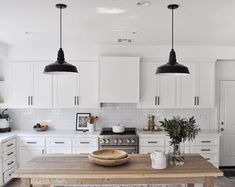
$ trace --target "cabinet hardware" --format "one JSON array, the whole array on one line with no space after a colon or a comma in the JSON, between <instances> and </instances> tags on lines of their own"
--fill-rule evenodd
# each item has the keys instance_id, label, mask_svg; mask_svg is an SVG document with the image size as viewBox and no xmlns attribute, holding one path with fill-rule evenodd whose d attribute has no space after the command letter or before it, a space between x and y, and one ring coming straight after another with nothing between
<instances>
[{"instance_id":1,"label":"cabinet hardware","mask_svg":"<svg viewBox=\"0 0 235 187\"><path fill-rule=\"evenodd\" d=\"M9 156L13 154L15 152L11 152L6 155Z\"/></svg>"},{"instance_id":2,"label":"cabinet hardware","mask_svg":"<svg viewBox=\"0 0 235 187\"><path fill-rule=\"evenodd\" d=\"M224 131L224 128L219 129L222 131Z\"/></svg>"},{"instance_id":3,"label":"cabinet hardware","mask_svg":"<svg viewBox=\"0 0 235 187\"><path fill-rule=\"evenodd\" d=\"M33 105L33 96L31 96L31 105Z\"/></svg>"},{"instance_id":4,"label":"cabinet hardware","mask_svg":"<svg viewBox=\"0 0 235 187\"><path fill-rule=\"evenodd\" d=\"M201 141L201 143L211 143L211 141Z\"/></svg>"},{"instance_id":5,"label":"cabinet hardware","mask_svg":"<svg viewBox=\"0 0 235 187\"><path fill-rule=\"evenodd\" d=\"M210 158L205 158L206 160L210 160Z\"/></svg>"},{"instance_id":6,"label":"cabinet hardware","mask_svg":"<svg viewBox=\"0 0 235 187\"><path fill-rule=\"evenodd\" d=\"M28 105L30 105L30 96L28 96Z\"/></svg>"},{"instance_id":7,"label":"cabinet hardware","mask_svg":"<svg viewBox=\"0 0 235 187\"><path fill-rule=\"evenodd\" d=\"M42 149L42 154L44 154L44 149Z\"/></svg>"},{"instance_id":8,"label":"cabinet hardware","mask_svg":"<svg viewBox=\"0 0 235 187\"><path fill-rule=\"evenodd\" d=\"M74 96L74 105L76 105L76 96Z\"/></svg>"},{"instance_id":9,"label":"cabinet hardware","mask_svg":"<svg viewBox=\"0 0 235 187\"><path fill-rule=\"evenodd\" d=\"M160 97L158 95L158 105L160 105Z\"/></svg>"},{"instance_id":10,"label":"cabinet hardware","mask_svg":"<svg viewBox=\"0 0 235 187\"><path fill-rule=\"evenodd\" d=\"M148 141L148 143L159 143L156 141Z\"/></svg>"},{"instance_id":11,"label":"cabinet hardware","mask_svg":"<svg viewBox=\"0 0 235 187\"><path fill-rule=\"evenodd\" d=\"M194 100L194 105L197 105L196 99L197 100L195 95Z\"/></svg>"},{"instance_id":12,"label":"cabinet hardware","mask_svg":"<svg viewBox=\"0 0 235 187\"><path fill-rule=\"evenodd\" d=\"M12 143L10 144L8 144L7 147L9 147L13 145Z\"/></svg>"},{"instance_id":13,"label":"cabinet hardware","mask_svg":"<svg viewBox=\"0 0 235 187\"><path fill-rule=\"evenodd\" d=\"M77 96L77 105L79 105L79 96Z\"/></svg>"},{"instance_id":14,"label":"cabinet hardware","mask_svg":"<svg viewBox=\"0 0 235 187\"><path fill-rule=\"evenodd\" d=\"M157 105L157 96L155 96L155 105Z\"/></svg>"},{"instance_id":15,"label":"cabinet hardware","mask_svg":"<svg viewBox=\"0 0 235 187\"><path fill-rule=\"evenodd\" d=\"M201 151L210 151L210 149L201 149Z\"/></svg>"},{"instance_id":16,"label":"cabinet hardware","mask_svg":"<svg viewBox=\"0 0 235 187\"><path fill-rule=\"evenodd\" d=\"M53 142L56 144L64 144L64 142Z\"/></svg>"},{"instance_id":17,"label":"cabinet hardware","mask_svg":"<svg viewBox=\"0 0 235 187\"><path fill-rule=\"evenodd\" d=\"M79 142L82 144L90 144L90 142Z\"/></svg>"},{"instance_id":18,"label":"cabinet hardware","mask_svg":"<svg viewBox=\"0 0 235 187\"><path fill-rule=\"evenodd\" d=\"M197 105L199 105L199 95L197 98Z\"/></svg>"},{"instance_id":19,"label":"cabinet hardware","mask_svg":"<svg viewBox=\"0 0 235 187\"><path fill-rule=\"evenodd\" d=\"M14 161L12 161L7 164L10 165L14 163Z\"/></svg>"},{"instance_id":20,"label":"cabinet hardware","mask_svg":"<svg viewBox=\"0 0 235 187\"><path fill-rule=\"evenodd\" d=\"M29 144L36 144L38 142L26 142Z\"/></svg>"},{"instance_id":21,"label":"cabinet hardware","mask_svg":"<svg viewBox=\"0 0 235 187\"><path fill-rule=\"evenodd\" d=\"M225 124L223 123L225 122L221 122L221 125Z\"/></svg>"}]
</instances>

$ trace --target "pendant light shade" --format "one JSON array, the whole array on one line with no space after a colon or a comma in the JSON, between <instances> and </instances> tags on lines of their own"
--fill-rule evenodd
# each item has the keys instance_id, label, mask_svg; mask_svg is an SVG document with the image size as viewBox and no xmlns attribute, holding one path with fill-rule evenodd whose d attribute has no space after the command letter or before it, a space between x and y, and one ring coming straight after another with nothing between
<instances>
[{"instance_id":1,"label":"pendant light shade","mask_svg":"<svg viewBox=\"0 0 235 187\"><path fill-rule=\"evenodd\" d=\"M60 9L60 48L58 52L57 61L51 64L47 65L44 69L44 73L47 74L61 74L74 73L78 73L76 66L73 65L66 62L64 56L64 52L62 48L62 9L66 8L67 6L64 4L56 4L56 7Z\"/></svg>"},{"instance_id":2,"label":"pendant light shade","mask_svg":"<svg viewBox=\"0 0 235 187\"><path fill-rule=\"evenodd\" d=\"M183 65L178 63L176 58L176 54L174 50L174 16L174 9L178 8L179 6L176 4L171 4L167 6L169 7L168 8L172 10L172 48L170 52L169 58L169 62L163 65L158 67L156 73L156 74L168 75L166 74L173 75L188 75L189 73L189 71L187 67Z\"/></svg>"}]
</instances>

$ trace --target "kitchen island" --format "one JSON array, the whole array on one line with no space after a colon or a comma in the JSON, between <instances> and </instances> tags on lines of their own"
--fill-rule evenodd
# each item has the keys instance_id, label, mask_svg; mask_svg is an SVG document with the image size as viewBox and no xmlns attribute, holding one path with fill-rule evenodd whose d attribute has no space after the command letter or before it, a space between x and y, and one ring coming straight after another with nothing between
<instances>
[{"instance_id":1,"label":"kitchen island","mask_svg":"<svg viewBox=\"0 0 235 187\"><path fill-rule=\"evenodd\" d=\"M191 187L196 183L203 183L205 187L213 187L215 178L224 174L201 156L194 154L185 156L185 164L182 166L168 166L168 168L163 170L156 170L152 169L149 155L140 154L138 155L131 155L130 160L127 164L121 166L111 167L104 167L90 163L86 155L45 155L40 157L36 157L14 172L12 176L15 178L21 178L21 187L29 187L32 185L42 185L46 186L57 185L69 185L98 184L180 184L187 184Z\"/></svg>"}]
</instances>

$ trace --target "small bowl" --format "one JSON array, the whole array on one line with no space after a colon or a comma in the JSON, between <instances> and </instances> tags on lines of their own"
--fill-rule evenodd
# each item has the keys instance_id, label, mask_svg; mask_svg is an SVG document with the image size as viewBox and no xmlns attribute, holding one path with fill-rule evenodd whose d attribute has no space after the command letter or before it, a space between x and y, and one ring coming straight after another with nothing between
<instances>
[{"instance_id":1,"label":"small bowl","mask_svg":"<svg viewBox=\"0 0 235 187\"><path fill-rule=\"evenodd\" d=\"M33 128L34 130L38 132L47 131L48 129L48 127L42 127L40 128Z\"/></svg>"}]
</instances>

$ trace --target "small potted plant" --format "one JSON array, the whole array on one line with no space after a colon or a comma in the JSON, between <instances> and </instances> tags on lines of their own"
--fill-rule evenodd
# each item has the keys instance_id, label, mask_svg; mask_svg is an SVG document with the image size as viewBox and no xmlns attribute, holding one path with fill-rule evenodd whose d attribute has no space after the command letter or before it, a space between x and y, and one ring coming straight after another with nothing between
<instances>
[{"instance_id":1,"label":"small potted plant","mask_svg":"<svg viewBox=\"0 0 235 187\"><path fill-rule=\"evenodd\" d=\"M7 109L3 110L0 114L0 127L1 129L8 128L9 128L9 121L10 117L9 114L6 113Z\"/></svg>"},{"instance_id":2,"label":"small potted plant","mask_svg":"<svg viewBox=\"0 0 235 187\"><path fill-rule=\"evenodd\" d=\"M189 119L177 117L173 117L173 119L169 119L169 120L165 118L163 121L160 121L161 126L166 133L167 133L170 138L170 145L173 146L173 153L169 155L169 163L172 165L183 165L184 163L184 158L182 154L180 152L180 143L187 141L191 141L195 139L196 135L199 133L200 129L196 123L194 117L189 118Z\"/></svg>"}]
</instances>

